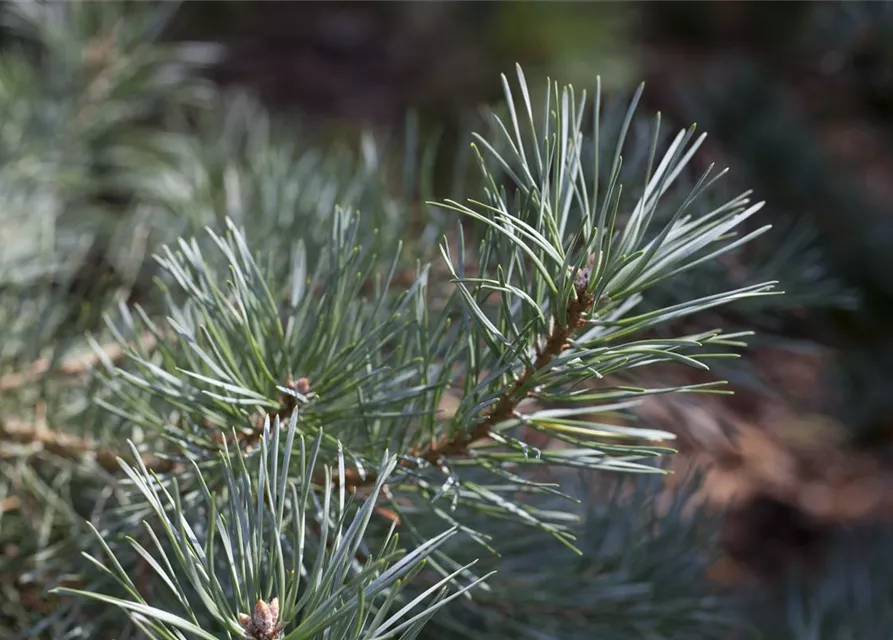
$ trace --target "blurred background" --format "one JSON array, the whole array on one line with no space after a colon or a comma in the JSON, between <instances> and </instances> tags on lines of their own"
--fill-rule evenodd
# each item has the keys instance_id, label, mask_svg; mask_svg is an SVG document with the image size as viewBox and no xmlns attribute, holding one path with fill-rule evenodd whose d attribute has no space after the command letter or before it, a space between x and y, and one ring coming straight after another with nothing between
<instances>
[{"instance_id":1,"label":"blurred background","mask_svg":"<svg viewBox=\"0 0 893 640\"><path fill-rule=\"evenodd\" d=\"M300 122L304 146L325 142L356 146L362 131L400 138L411 112L421 136L436 134L439 142L432 160L433 191L447 188L449 169L485 105L498 103L503 95L498 76L521 64L529 81L547 77L582 89L594 87L598 75L608 94L627 97L645 80L642 112L660 111L673 130L694 123L709 134L702 161L730 167L733 182L769 202L759 223L771 222L776 229L719 273L703 275L735 282L740 270L780 280L788 295L767 306L729 308L720 321L760 332L742 360L717 371L735 385L736 397L723 400L688 399L645 406L643 417L682 435L681 466L693 465L705 472L704 499L729 510L722 532L723 557L713 575L720 585L769 577L793 560L833 556L849 571L886 572L888 534L875 532L893 510L893 3L881 2L276 2L236 0L171 4L168 20L157 34L164 42L221 45L203 68L204 77L221 87L248 91L278 120ZM80 42L43 35L85 68L101 64L112 44L85 27L93 36ZM32 85L7 60L2 70L4 99L23 97ZM0 31L2 51L29 50L19 23L12 19ZM837 600L822 593L810 602L845 609L853 604L850 591ZM716 283L696 279L665 295L686 295ZM63 86L71 74L57 68L47 86ZM92 196L115 208L115 188ZM832 636L829 632L805 637L888 638L893 634ZM17 147L7 119L3 152ZM881 608L893 625L893 602L869 604ZM135 71L129 82L144 92L146 80ZM20 119L13 100L7 100L8 114ZM116 135L103 129L90 144ZM833 590L845 580L837 573L828 587ZM89 169L102 173L102 160Z\"/></svg>"}]
</instances>

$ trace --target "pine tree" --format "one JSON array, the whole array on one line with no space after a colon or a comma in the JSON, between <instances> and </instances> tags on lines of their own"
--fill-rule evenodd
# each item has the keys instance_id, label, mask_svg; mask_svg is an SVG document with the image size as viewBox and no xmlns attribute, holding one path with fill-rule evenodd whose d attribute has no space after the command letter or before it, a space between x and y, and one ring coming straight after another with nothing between
<instances>
[{"instance_id":1,"label":"pine tree","mask_svg":"<svg viewBox=\"0 0 893 640\"><path fill-rule=\"evenodd\" d=\"M639 424L636 403L660 394L723 393L721 382L643 388L638 373L661 364L702 370L740 353L747 330L691 329L689 320L717 307L780 299L771 278L734 284L716 264L769 229L745 224L763 205L722 189L724 172L692 169L703 139L691 127L668 137L660 119L637 116L641 87L627 105L556 84L503 79L506 102L457 163L454 194L431 193L432 154L410 120L403 148L365 136L357 149L323 148L243 95L222 93L201 77L220 52L162 40L169 4L21 3L4 7L5 42L0 65L2 236L3 347L0 356L0 637L17 638L561 638L727 638L747 625L740 606L706 579L719 519L691 502L699 478L664 486L674 435Z\"/></svg>"}]
</instances>

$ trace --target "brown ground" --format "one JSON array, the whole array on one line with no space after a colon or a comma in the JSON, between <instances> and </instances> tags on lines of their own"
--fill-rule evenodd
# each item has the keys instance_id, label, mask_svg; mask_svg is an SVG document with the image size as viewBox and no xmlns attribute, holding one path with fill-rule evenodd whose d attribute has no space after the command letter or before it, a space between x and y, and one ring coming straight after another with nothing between
<instances>
[{"instance_id":1,"label":"brown ground","mask_svg":"<svg viewBox=\"0 0 893 640\"><path fill-rule=\"evenodd\" d=\"M768 349L752 353L752 360L778 391L776 395L739 392L734 396L655 396L644 403L639 414L653 425L678 434L680 451L671 464L681 472L694 465L705 473L701 497L709 504L732 508L726 519L723 544L729 562L717 568L717 579L727 580L739 577L742 569L762 575L774 573L791 561L820 559L821 543L833 527L893 516L893 472L877 452L857 451L847 446L847 429L821 413L809 411L808 406L821 406L823 389L818 378L825 359Z\"/></svg>"}]
</instances>

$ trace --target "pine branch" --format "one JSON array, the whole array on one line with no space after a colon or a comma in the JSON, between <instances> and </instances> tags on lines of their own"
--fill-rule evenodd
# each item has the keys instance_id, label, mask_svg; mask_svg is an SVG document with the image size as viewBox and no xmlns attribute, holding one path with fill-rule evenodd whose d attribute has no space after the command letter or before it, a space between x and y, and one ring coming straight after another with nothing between
<instances>
[{"instance_id":1,"label":"pine branch","mask_svg":"<svg viewBox=\"0 0 893 640\"><path fill-rule=\"evenodd\" d=\"M521 401L527 397L529 383L536 373L547 367L553 359L567 347L567 342L572 333L584 325L586 312L591 308L593 301L592 295L586 291L588 280L581 286L577 286L576 296L570 300L567 310L566 324L559 324L556 317L553 329L533 364L527 367L511 388L505 391L486 418L480 422L469 432L460 432L450 436L444 436L437 442L430 445L423 450L410 452L410 458L401 460L401 467L417 467L419 461L432 465L440 465L445 458L464 455L471 447L488 438L493 428L500 423L512 417ZM356 469L351 469L346 475L349 489L352 490L376 482L373 473L361 478Z\"/></svg>"},{"instance_id":2,"label":"pine branch","mask_svg":"<svg viewBox=\"0 0 893 640\"><path fill-rule=\"evenodd\" d=\"M473 443L488 437L494 426L510 418L516 410L519 404L527 395L529 383L534 376L549 365L551 361L567 347L567 341L573 332L584 325L586 312L592 307L593 296L585 290L588 281L582 286L576 286L576 296L570 302L567 309L566 324L559 324L556 317L553 329L532 366L527 367L513 386L503 394L487 418L481 422L468 434L461 434L445 439L431 447L419 456L434 465L442 457L464 453Z\"/></svg>"},{"instance_id":3,"label":"pine branch","mask_svg":"<svg viewBox=\"0 0 893 640\"><path fill-rule=\"evenodd\" d=\"M695 392L698 385L668 389L596 388L590 383L635 368L665 361L706 369L705 361L741 337L716 331L672 338L650 338L654 326L742 298L767 295L771 282L687 299L634 314L644 290L726 253L758 234L734 235L742 223L760 208L746 194L713 207L694 204L718 177L708 172L673 199L666 196L701 143L691 130L679 132L660 159L656 131L635 203L621 201L621 158L627 126L620 127L613 161L601 159L598 96L592 130L597 144L586 146L582 120L586 97L578 101L572 88L550 85L540 114L534 114L523 74L517 70L524 101L514 102L505 79L509 118L494 118L495 141L478 137L474 147L485 186L482 199L446 200L439 207L472 222L440 245L450 295L429 289L432 268L420 264L406 280L403 246L395 253L388 246L405 233L406 202L395 202L381 188L381 162L364 147L362 168L280 146L250 110L215 113L199 140L174 135L165 161L141 169L141 156L129 149L122 165L134 168L129 179L138 200L170 224L165 237L207 225L207 236L165 243L157 253L164 310L124 304L108 325L119 351L97 346L91 358L61 365L70 374L95 368L103 384L93 400L103 410L84 433L139 434L127 457L89 439L43 434L38 428L17 423L0 437L37 442L58 457L95 460L103 468L122 464L126 476L114 485L122 501L98 514L97 543L112 562L104 565L119 584L121 596L112 596L107 583L77 593L129 610L137 627L155 621L148 636L169 640L186 632L205 637L279 636L279 623L293 624L313 639L325 626L332 637L359 637L366 609L359 598L335 617L329 604L380 593L405 568L406 584L416 575L413 562L386 569L399 552L392 534L398 525L414 559L425 559L440 580L434 584L464 588L479 577L468 549L500 550L514 542L499 535L503 526L517 526L533 549L545 531L555 544L581 551L575 542L582 514L560 484L539 482L543 468L660 472L654 463L672 434L628 427L629 408L642 397L659 392ZM6 379L11 391L53 371L47 363ZM457 409L446 420L439 414L445 395L455 392ZM462 534L462 542L441 544L437 528ZM550 436L539 449L526 438L532 430ZM407 639L420 630L422 618L407 620ZM390 528L364 528L377 513ZM341 199L371 214L335 208ZM308 462L304 439L316 440ZM430 258L410 245L412 259ZM145 519L150 529L141 534L133 530ZM551 618L551 600L539 612Z\"/></svg>"},{"instance_id":4,"label":"pine branch","mask_svg":"<svg viewBox=\"0 0 893 640\"><path fill-rule=\"evenodd\" d=\"M324 453L350 461L338 479L311 478L315 490L350 489L359 497L377 477L373 470L384 446L396 449L399 469L409 471L391 480L408 504L394 504L395 517L409 532L417 531L410 514L428 511L455 525L454 516L433 504L443 495L469 513L518 518L569 543L573 537L562 513L534 513L514 496L554 490L525 480L523 470L540 466L654 472L653 459L669 451L665 446L618 443L617 439L664 443L673 435L627 426L625 410L649 393L701 391L710 385L651 390L631 388L592 392L584 383L648 364L672 361L706 370L705 359L724 356L709 349L741 346L740 336L713 331L679 338L629 339L670 321L731 301L770 294L774 283L753 285L631 315L644 290L743 245L766 228L735 238L736 228L761 208L744 194L698 215L693 204L718 178L706 171L691 189L669 200L670 215L662 216L666 194L700 145L692 130L679 132L661 161L656 163L657 126L645 183L625 225L620 222L620 154L627 134L621 128L605 192L585 181L581 116L571 87L550 86L555 94L546 100L541 132L527 103L529 131L514 112L510 129L497 118L497 130L506 139L492 143L480 137L478 157L487 187L485 202L469 199L470 207L449 200L439 205L473 220L483 234L478 252L466 250L463 232L440 246L453 290L434 318L427 297L430 268L418 267L415 283L397 292L400 252L388 266L378 257L379 237L368 235L362 216L335 211L325 245L290 247L256 256L249 235L228 218L224 237L209 229L211 252L197 239L179 241L176 248L165 247L157 259L174 290L166 291L169 323L177 337L148 350L131 349L127 364L106 371L117 400L103 404L116 414L182 449L185 456L215 467L214 452L234 445L247 452L258 443L262 416L284 418L297 412L300 432L310 436L326 431ZM122 308L121 328L110 327L120 339L156 329L153 319L138 307L134 313ZM465 388L449 421L438 417L440 398L460 383ZM539 449L523 439L532 428L563 444ZM312 380L313 399L282 382L288 375ZM492 167L499 167L517 188L512 203ZM522 414L518 408L528 398L551 408ZM370 274L387 273L368 294ZM601 145L592 145L596 165ZM648 228L659 219L663 228Z\"/></svg>"},{"instance_id":5,"label":"pine branch","mask_svg":"<svg viewBox=\"0 0 893 640\"><path fill-rule=\"evenodd\" d=\"M167 543L177 552L171 557L154 533L146 539L146 547L131 538L130 543L151 576L179 586L165 609L150 601L109 545L101 542L109 564L90 558L125 588L125 598L67 587L55 591L86 597L117 606L131 615L134 621L153 620L158 633L149 637L179 638L181 632L209 640L220 637L280 640L288 627L294 627L286 637L314 637L327 630L332 636L372 640L393 634L407 639L416 637L422 624L448 603L481 582L477 580L447 595L450 578L443 578L408 605L388 615L408 580L417 574L425 560L456 533L448 530L408 553L400 552L392 529L378 553L367 553L363 539L379 492L396 465L395 457L388 457L379 468L371 499L359 507L351 519L344 496L334 500L330 483L321 502L314 499L307 484L296 485L287 473L290 465L301 465L297 477L309 477L318 458L321 437L308 449L297 433L294 414L285 429L278 419L266 422L259 455L219 453L232 496L223 502L206 490L202 494L204 522L190 522L183 511L181 493L175 481L166 485L144 467L123 465L131 481L161 520ZM205 551L213 549L235 560L229 571L216 572L217 555ZM240 523L238 543L221 527L227 523ZM298 445L300 457L279 446L281 441ZM305 531L318 531L318 546L313 546ZM197 595L190 597L182 587L187 584ZM422 611L409 614L420 603ZM242 612L254 609L254 617Z\"/></svg>"}]
</instances>

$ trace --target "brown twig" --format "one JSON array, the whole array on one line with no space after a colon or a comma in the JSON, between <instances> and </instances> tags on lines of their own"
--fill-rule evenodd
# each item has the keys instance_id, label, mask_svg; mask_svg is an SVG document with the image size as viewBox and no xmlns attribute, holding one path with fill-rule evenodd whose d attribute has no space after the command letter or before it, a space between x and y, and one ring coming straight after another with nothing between
<instances>
[{"instance_id":1,"label":"brown twig","mask_svg":"<svg viewBox=\"0 0 893 640\"><path fill-rule=\"evenodd\" d=\"M11 373L0 377L0 391L16 390L27 384L32 383L51 370L53 364L51 360L46 358L41 358L30 365L24 370ZM63 361L54 369L55 373L72 376L85 374L89 369L98 365L101 361L100 355L93 351L75 356ZM101 346L104 356L113 362L121 359L126 354L126 347L118 343ZM142 349L151 349L157 342L155 335L149 332L144 332L139 338L138 342Z\"/></svg>"},{"instance_id":2,"label":"brown twig","mask_svg":"<svg viewBox=\"0 0 893 640\"><path fill-rule=\"evenodd\" d=\"M21 444L36 444L44 449L69 460L93 460L101 467L109 472L116 472L120 470L117 460L121 456L120 452L103 447L89 439L46 428L42 421L32 424L16 419L0 420L0 440ZM161 472L169 471L173 465L171 461L151 456L144 456L143 461L148 468Z\"/></svg>"},{"instance_id":3,"label":"brown twig","mask_svg":"<svg viewBox=\"0 0 893 640\"><path fill-rule=\"evenodd\" d=\"M18 509L21 503L19 499L15 496L11 496L0 500L0 514Z\"/></svg>"},{"instance_id":4,"label":"brown twig","mask_svg":"<svg viewBox=\"0 0 893 640\"><path fill-rule=\"evenodd\" d=\"M536 374L545 367L566 348L567 342L572 333L584 324L586 311L592 306L593 298L586 291L587 277L578 281L576 288L577 296L570 301L567 310L567 322L563 326L556 323L545 344L538 352L537 357L532 366L528 367L510 388L504 392L486 418L480 422L470 431L443 437L420 451L411 452L412 458L434 465L438 464L447 457L463 455L471 448L488 437L496 425L512 416L520 403L528 395L530 383ZM376 477L374 473L368 473L364 478L354 469L345 470L345 483L354 488L374 483ZM401 465L405 467L412 467L416 464L411 460L402 460Z\"/></svg>"},{"instance_id":5,"label":"brown twig","mask_svg":"<svg viewBox=\"0 0 893 640\"><path fill-rule=\"evenodd\" d=\"M121 456L120 452L105 448L90 440L46 428L45 407L39 405L34 423L29 423L17 418L0 417L0 440L20 444L35 444L66 459L75 460L93 460L107 472L117 472L120 468L116 459ZM42 358L34 362L24 370L11 373L0 378L0 391L12 391L36 381L49 372L70 376L82 375L105 359L114 362L126 355L126 346L118 343L110 343L101 347L102 355L93 351L66 359L54 368L51 359ZM170 471L173 465L170 461L145 455L143 460L148 468L161 472ZM145 332L138 337L138 343L142 349L151 349L157 342L156 336L150 332Z\"/></svg>"},{"instance_id":6,"label":"brown twig","mask_svg":"<svg viewBox=\"0 0 893 640\"><path fill-rule=\"evenodd\" d=\"M129 457L119 451L101 446L92 440L46 428L45 413L39 405L36 419L31 423L15 418L0 418L0 441L37 446L69 460L93 460L106 471L113 473L121 470L117 459ZM164 473L173 470L174 464L171 460L143 454L142 461L149 470ZM81 373L98 360L98 355L92 354L91 358L83 358L63 364L64 372L71 374ZM263 435L263 421L258 427L247 433L239 434L238 443L249 451ZM281 418L289 416L296 407L296 398L291 395L283 395L282 405L277 414ZM309 394L309 383L305 377L287 384L299 393ZM105 355L113 359L123 356L124 349L117 344L103 349ZM26 375L31 375L45 363L38 362L25 374L18 374L15 384L22 384ZM148 349L155 341L154 335L146 333L140 341Z\"/></svg>"}]
</instances>

